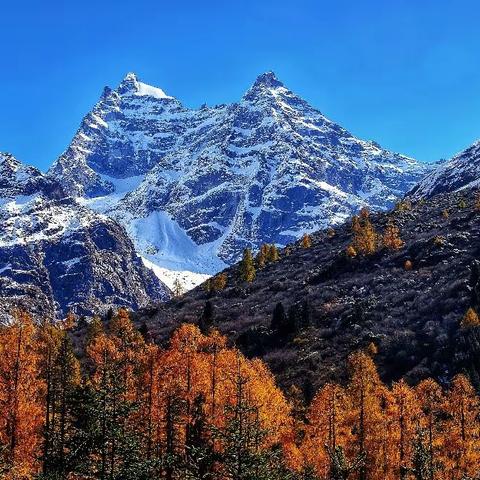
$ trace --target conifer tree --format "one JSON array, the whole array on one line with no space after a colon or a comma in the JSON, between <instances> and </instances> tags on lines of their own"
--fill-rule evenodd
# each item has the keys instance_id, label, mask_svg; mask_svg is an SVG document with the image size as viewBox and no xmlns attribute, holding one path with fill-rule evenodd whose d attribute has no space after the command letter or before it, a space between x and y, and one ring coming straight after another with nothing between
<instances>
[{"instance_id":1,"label":"conifer tree","mask_svg":"<svg viewBox=\"0 0 480 480\"><path fill-rule=\"evenodd\" d=\"M478 315L474 309L470 307L467 311L465 315L462 319L460 323L460 326L464 329L466 329L480 326L480 319Z\"/></svg>"},{"instance_id":2,"label":"conifer tree","mask_svg":"<svg viewBox=\"0 0 480 480\"><path fill-rule=\"evenodd\" d=\"M383 236L382 242L385 248L395 251L401 249L404 245L404 243L400 237L399 230L397 226L392 223L388 223Z\"/></svg>"},{"instance_id":3,"label":"conifer tree","mask_svg":"<svg viewBox=\"0 0 480 480\"><path fill-rule=\"evenodd\" d=\"M250 248L244 249L242 261L240 263L240 274L242 280L251 283L255 279L256 273L253 260L252 254Z\"/></svg>"},{"instance_id":4,"label":"conifer tree","mask_svg":"<svg viewBox=\"0 0 480 480\"><path fill-rule=\"evenodd\" d=\"M310 248L312 244L311 236L308 234L304 234L301 241L301 244L303 248Z\"/></svg>"},{"instance_id":5,"label":"conifer tree","mask_svg":"<svg viewBox=\"0 0 480 480\"><path fill-rule=\"evenodd\" d=\"M373 226L370 220L370 215L368 209L362 208L359 215L352 218L352 228L353 238L352 245L356 253L367 255L375 253L377 249L377 235Z\"/></svg>"},{"instance_id":6,"label":"conifer tree","mask_svg":"<svg viewBox=\"0 0 480 480\"><path fill-rule=\"evenodd\" d=\"M199 327L202 334L207 335L212 327L214 319L214 309L213 304L208 299L205 304L204 308L199 320Z\"/></svg>"},{"instance_id":7,"label":"conifer tree","mask_svg":"<svg viewBox=\"0 0 480 480\"><path fill-rule=\"evenodd\" d=\"M266 265L268 256L269 248L270 247L266 244L262 244L256 256L256 264L258 268L262 268Z\"/></svg>"},{"instance_id":8,"label":"conifer tree","mask_svg":"<svg viewBox=\"0 0 480 480\"><path fill-rule=\"evenodd\" d=\"M275 305L272 315L272 318L270 326L271 329L276 332L280 335L287 335L291 333L291 328L290 323L285 311L283 304L280 302Z\"/></svg>"},{"instance_id":9,"label":"conifer tree","mask_svg":"<svg viewBox=\"0 0 480 480\"><path fill-rule=\"evenodd\" d=\"M267 259L268 262L275 262L279 260L280 258L279 254L278 249L275 244L272 244L268 246Z\"/></svg>"},{"instance_id":10,"label":"conifer tree","mask_svg":"<svg viewBox=\"0 0 480 480\"><path fill-rule=\"evenodd\" d=\"M174 281L172 290L174 297L179 297L183 295L184 291L184 290L183 286L177 276Z\"/></svg>"}]
</instances>

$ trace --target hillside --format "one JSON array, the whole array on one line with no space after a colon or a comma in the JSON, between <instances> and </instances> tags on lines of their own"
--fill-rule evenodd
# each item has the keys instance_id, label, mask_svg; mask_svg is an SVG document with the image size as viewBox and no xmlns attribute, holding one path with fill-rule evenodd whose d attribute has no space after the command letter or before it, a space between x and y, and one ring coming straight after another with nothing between
<instances>
[{"instance_id":1,"label":"hillside","mask_svg":"<svg viewBox=\"0 0 480 480\"><path fill-rule=\"evenodd\" d=\"M201 287L152 310L138 312L137 321L146 325L157 340L162 342L174 327L183 322L198 322L208 300L213 305L214 325L223 332L247 354L261 356L277 376L281 386L300 385L308 396L321 384L328 380L345 378L346 356L355 349L366 348L372 341L378 349L376 360L383 379L387 381L403 377L412 382L431 376L445 382L457 371L467 368L479 387L479 330L460 330L459 323L468 308L479 304L480 279L479 255L480 213L475 206L475 192L469 191L462 194L439 195L426 202L419 202L409 209L407 204L391 212L373 215L372 220L377 231L382 232L389 220L399 226L405 246L396 252L381 250L368 257L347 258L344 251L351 240L351 228L349 223L337 228L333 237L324 230L313 234L311 248L302 248L299 242L280 252L281 259L258 270L256 278L250 285L239 280L238 265L227 269L228 283L223 291L209 294ZM269 329L273 310L278 301L296 316L308 305L309 326L303 326L290 335L280 335ZM404 268L407 260L413 265L411 270Z\"/></svg>"}]
</instances>

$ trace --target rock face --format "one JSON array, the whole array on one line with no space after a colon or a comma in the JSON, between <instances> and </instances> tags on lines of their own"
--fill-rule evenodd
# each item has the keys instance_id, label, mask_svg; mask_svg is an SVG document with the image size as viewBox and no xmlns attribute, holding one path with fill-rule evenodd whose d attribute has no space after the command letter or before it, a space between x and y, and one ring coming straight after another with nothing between
<instances>
[{"instance_id":1,"label":"rock face","mask_svg":"<svg viewBox=\"0 0 480 480\"><path fill-rule=\"evenodd\" d=\"M473 187L477 187L480 183L480 140L473 144L473 145L456 155L449 161L441 163L420 181L407 195L413 199L428 198L440 193L453 192Z\"/></svg>"},{"instance_id":2,"label":"rock face","mask_svg":"<svg viewBox=\"0 0 480 480\"><path fill-rule=\"evenodd\" d=\"M103 312L110 307L127 306L135 309L155 301L166 300L169 296L169 291L149 270L144 267L124 229L115 221L78 204L74 199L66 197L63 188L51 177L47 177L34 167L24 166L11 155L0 153L0 297L3 301L0 316L5 317L15 307L23 307L38 317L53 318L72 310L79 314L90 314L94 312Z\"/></svg>"},{"instance_id":3,"label":"rock face","mask_svg":"<svg viewBox=\"0 0 480 480\"><path fill-rule=\"evenodd\" d=\"M159 89L140 82L134 74L128 74L117 89L105 89L99 101L83 121L71 144L49 171L49 177L57 180L90 207L120 221L126 227L140 255L155 265L166 269L213 273L237 260L245 245L256 249L263 242L285 245L298 238L305 232L339 223L363 206L380 210L388 208L423 176L428 168L407 157L384 150L374 142L359 140L285 87L270 71L260 76L238 103L190 110Z\"/></svg>"}]
</instances>

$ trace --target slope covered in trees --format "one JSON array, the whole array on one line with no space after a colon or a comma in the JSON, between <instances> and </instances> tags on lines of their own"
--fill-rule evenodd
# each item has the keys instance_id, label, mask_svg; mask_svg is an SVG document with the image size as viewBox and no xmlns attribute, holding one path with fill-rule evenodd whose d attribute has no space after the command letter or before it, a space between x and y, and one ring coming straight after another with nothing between
<instances>
[{"instance_id":1,"label":"slope covered in trees","mask_svg":"<svg viewBox=\"0 0 480 480\"><path fill-rule=\"evenodd\" d=\"M378 480L411 479L464 480L476 478L479 473L480 437L480 399L466 376L457 375L447 390L430 378L413 387L401 380L389 387L381 381L372 358L375 349L353 352L348 359L348 380L342 384L330 383L318 391L310 404L305 404L295 388L284 393L276 386L273 376L260 360L246 358L214 329L203 335L197 326L185 323L175 331L165 348L156 347L146 329L136 330L126 310L120 310L105 323L97 318L85 326L88 332L74 348L76 320L72 315L60 324L35 325L27 314L18 312L12 325L0 327L0 457L1 479L114 479L145 480L155 478L169 480L317 480Z\"/></svg>"},{"instance_id":2,"label":"slope covered in trees","mask_svg":"<svg viewBox=\"0 0 480 480\"><path fill-rule=\"evenodd\" d=\"M224 271L220 289L200 287L157 308L138 312L135 321L146 324L154 337L161 343L182 322L198 323L208 313L208 325L219 329L248 356L260 356L272 370L282 387L289 389L293 384L311 398L315 390L327 382L345 379L347 374L347 359L353 350L370 346L377 352L375 358L382 380L389 382L404 379L414 383L431 376L445 385L457 373L467 371L476 387L480 387L480 335L478 327L469 321L480 311L480 276L479 257L480 214L477 192L470 190L459 193L438 196L418 203L402 202L388 214L369 214L366 210L341 227L317 232L269 257L270 246L263 247L254 258L254 270L245 275L245 261ZM474 314L463 320L470 307ZM248 253L248 266L253 262Z\"/></svg>"}]
</instances>

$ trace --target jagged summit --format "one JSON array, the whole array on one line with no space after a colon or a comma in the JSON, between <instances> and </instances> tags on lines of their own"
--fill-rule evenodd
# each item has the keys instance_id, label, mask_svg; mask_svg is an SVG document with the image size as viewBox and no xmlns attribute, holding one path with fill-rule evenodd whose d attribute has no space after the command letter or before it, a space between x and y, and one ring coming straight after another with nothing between
<instances>
[{"instance_id":1,"label":"jagged summit","mask_svg":"<svg viewBox=\"0 0 480 480\"><path fill-rule=\"evenodd\" d=\"M284 87L284 84L278 79L273 71L268 71L258 76L253 85L253 87L262 87L271 88Z\"/></svg>"},{"instance_id":2,"label":"jagged summit","mask_svg":"<svg viewBox=\"0 0 480 480\"><path fill-rule=\"evenodd\" d=\"M153 97L159 99L169 99L174 98L169 96L161 89L144 83L140 81L135 73L131 72L124 77L117 90L120 95L126 95L131 94L141 96L148 96Z\"/></svg>"}]
</instances>

